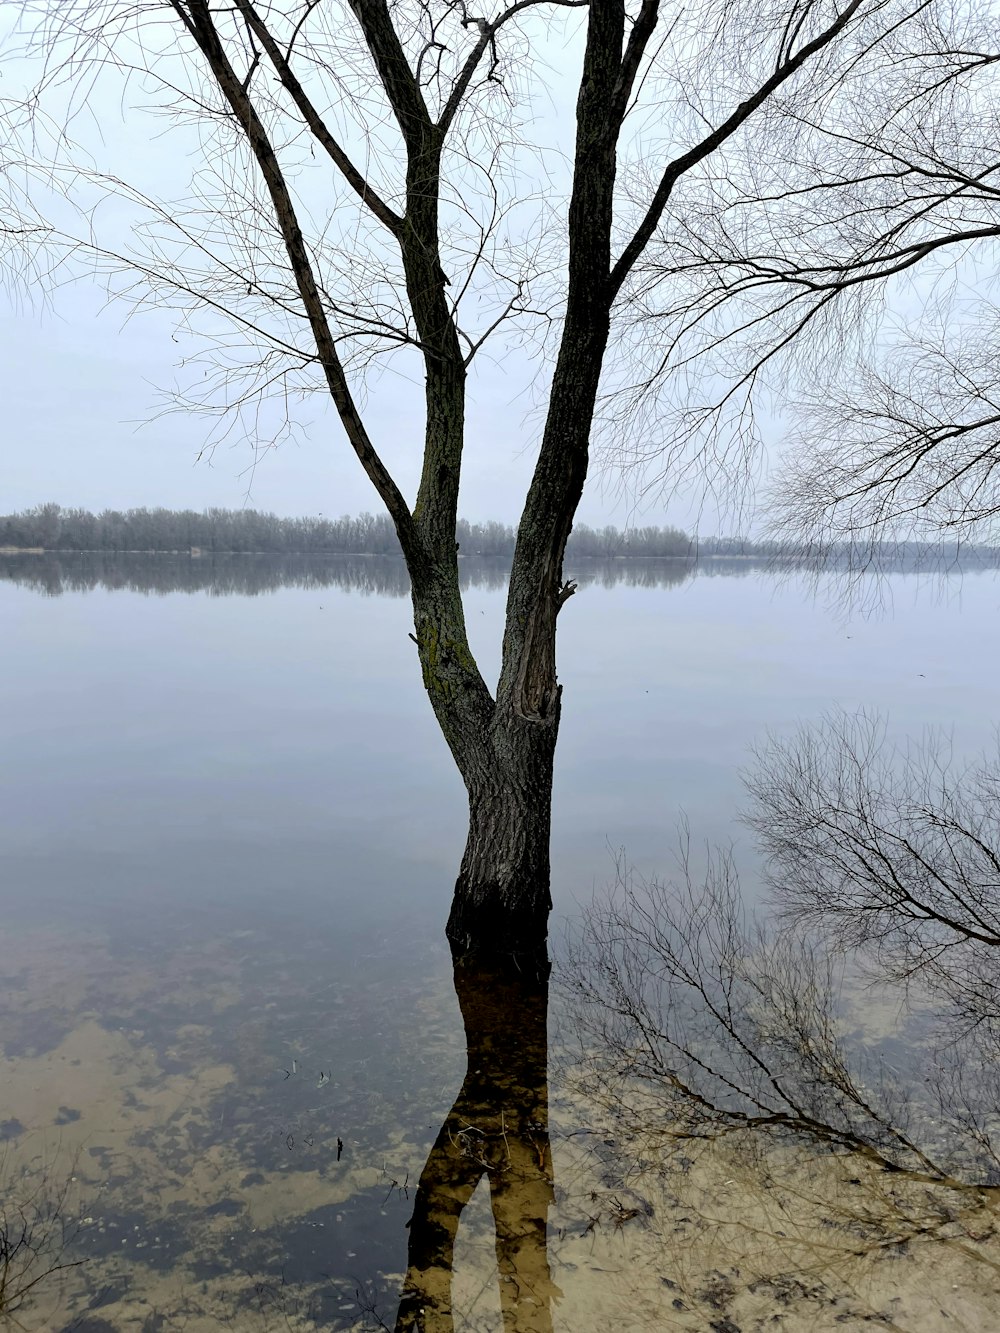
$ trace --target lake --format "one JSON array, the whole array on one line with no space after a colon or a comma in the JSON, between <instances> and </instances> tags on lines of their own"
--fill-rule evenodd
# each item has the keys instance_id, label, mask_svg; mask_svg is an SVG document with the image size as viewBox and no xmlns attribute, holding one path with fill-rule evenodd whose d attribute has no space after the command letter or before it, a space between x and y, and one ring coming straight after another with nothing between
<instances>
[{"instance_id":1,"label":"lake","mask_svg":"<svg viewBox=\"0 0 1000 1333\"><path fill-rule=\"evenodd\" d=\"M734 1101L712 1132L681 1132L673 1069L623 1080L614 1023L592 1021L597 985L580 1001L573 970L601 960L575 937L616 879L675 881L686 827L697 873L709 845L730 848L747 904L762 899L761 859L741 816L753 746L844 710L884 714L887 738L900 744L942 731L959 757L989 745L996 724L999 581L989 568L863 576L775 571L748 561L578 563L579 590L559 620L563 708L553 816L553 978L455 975L443 931L464 836L464 791L421 689L404 572L385 558L41 557L0 555L0 771L1 1197L7 1202L0 1257L11 1327L89 1333L296 1329L684 1329L995 1328L1000 1299L996 1180L948 1148L948 1180L889 1161L902 1139L889 1129L856 1154L840 1121L834 1137L754 1134ZM849 958L836 998L847 1039L917 1091L927 1082L929 1007L905 1014L900 996L858 977ZM505 586L502 566L465 566L469 636L489 681L497 673Z\"/></svg>"}]
</instances>

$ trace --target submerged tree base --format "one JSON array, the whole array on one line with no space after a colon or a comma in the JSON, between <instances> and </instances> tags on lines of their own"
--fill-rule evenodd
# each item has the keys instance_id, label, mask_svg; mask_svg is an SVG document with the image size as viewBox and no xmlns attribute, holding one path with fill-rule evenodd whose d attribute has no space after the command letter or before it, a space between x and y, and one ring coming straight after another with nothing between
<instances>
[{"instance_id":1,"label":"submerged tree base","mask_svg":"<svg viewBox=\"0 0 1000 1333\"><path fill-rule=\"evenodd\" d=\"M517 751L502 782L492 781L486 793L470 797L468 837L449 915L447 934L456 958L469 954L499 958L544 948L551 905L549 850L551 815L552 773L555 727Z\"/></svg>"},{"instance_id":2,"label":"submerged tree base","mask_svg":"<svg viewBox=\"0 0 1000 1333\"><path fill-rule=\"evenodd\" d=\"M457 883L447 927L447 935L455 955L479 958L517 958L534 955L533 941L546 940L551 901L547 880L542 887L534 883L470 882L461 877Z\"/></svg>"}]
</instances>

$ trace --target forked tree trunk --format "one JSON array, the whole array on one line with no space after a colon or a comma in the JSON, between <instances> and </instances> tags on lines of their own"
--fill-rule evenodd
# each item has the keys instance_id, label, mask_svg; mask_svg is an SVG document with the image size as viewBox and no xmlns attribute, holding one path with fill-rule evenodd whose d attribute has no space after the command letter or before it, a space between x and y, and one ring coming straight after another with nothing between
<instances>
[{"instance_id":1,"label":"forked tree trunk","mask_svg":"<svg viewBox=\"0 0 1000 1333\"><path fill-rule=\"evenodd\" d=\"M515 954L527 940L544 939L551 902L549 892L549 847L554 752L558 730L560 696L554 677L554 615L548 650L540 655L547 687L530 694L544 700L544 706L525 708L525 688L499 692L495 701L480 674L468 645L456 565L450 563L429 570L410 566L416 636L425 689L466 786L469 804L469 829L448 926L448 936L457 951ZM537 670L517 675L536 684Z\"/></svg>"},{"instance_id":2,"label":"forked tree trunk","mask_svg":"<svg viewBox=\"0 0 1000 1333\"><path fill-rule=\"evenodd\" d=\"M519 525L508 596L501 673L494 700L471 654L464 624L455 536L466 427L466 379L470 362L495 324L475 342L458 328L458 306L467 304L467 281L452 284L443 264L453 251L441 241L442 160L455 119L478 98L485 62L497 62L497 31L526 6L515 2L492 22L461 18L480 32L441 103L412 62L411 35L385 0L349 0L405 151L405 199L400 211L379 197L339 144L291 67L291 46L284 47L249 0L216 9L204 0L173 0L173 9L202 54L257 162L326 384L353 449L393 520L412 580L415 632L425 686L469 793L470 828L448 929L455 946L508 950L543 924L549 908L549 839L553 757L560 709L555 667L556 617L571 588L561 582L564 551L587 475L590 435L616 295L657 228L677 180L725 142L804 63L854 21L861 0L849 0L822 34L799 45L800 23L768 79L723 122L666 168L638 228L616 260L612 256L619 135L634 98L658 15L658 0L644 0L630 17L622 0L589 4L577 114L572 186L566 220L567 266L563 324L538 456ZM296 198L268 129L271 92L260 105L253 77L262 53L308 128L340 174L397 244L405 278L407 340L423 354L426 405L422 467L412 510L370 439L342 360L327 293L296 213ZM229 48L230 16L234 8L258 52L244 78L245 45ZM372 336L396 337L376 320Z\"/></svg>"},{"instance_id":3,"label":"forked tree trunk","mask_svg":"<svg viewBox=\"0 0 1000 1333\"><path fill-rule=\"evenodd\" d=\"M454 948L515 953L519 942L544 930L550 908L549 857L553 764L561 704L556 672L556 620L573 586L562 582L563 556L587 474L590 434L609 331L614 288L610 281L616 144L642 47L630 48L627 73L622 69L623 5L591 6L577 121L574 179L568 217L568 281L564 325L539 452L519 525L508 591L501 672L494 698L483 680L468 644L459 581L455 530L465 426L465 361L446 293L438 240L437 212L442 136L428 121L419 92L401 108L408 155L406 216L401 238L413 313L425 350L427 418L423 469L414 512L402 514L396 525L412 581L415 630L426 690L466 785L469 799L470 828L447 930ZM396 52L396 36L379 28L379 6L363 7L375 56L383 38ZM398 73L397 52L384 64L383 77L389 90ZM646 6L640 31L649 32L656 5Z\"/></svg>"}]
</instances>

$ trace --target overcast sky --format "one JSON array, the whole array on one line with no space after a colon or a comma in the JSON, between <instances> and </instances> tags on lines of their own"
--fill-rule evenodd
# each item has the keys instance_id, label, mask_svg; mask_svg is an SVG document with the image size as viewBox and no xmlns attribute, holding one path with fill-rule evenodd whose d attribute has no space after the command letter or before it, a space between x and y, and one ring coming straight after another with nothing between
<instances>
[{"instance_id":1,"label":"overcast sky","mask_svg":"<svg viewBox=\"0 0 1000 1333\"><path fill-rule=\"evenodd\" d=\"M259 508L289 515L375 511L380 503L345 439L336 415L318 398L297 410L302 437L265 451L254 467L253 441L241 433L200 458L213 423L189 412L162 414L183 343L174 343L167 319L140 315L125 323L125 310L107 305L100 288L79 283L32 309L4 294L0 333L5 355L0 361L0 400L3 404L3 442L0 446L0 511L9 512L47 501L93 509L137 506ZM462 489L462 513L471 519L516 520L529 478L540 421L518 375L485 363L474 383ZM385 378L364 409L369 432L410 498L418 476L421 423L413 411L412 387ZM637 508L616 478L592 474L579 516L581 521L618 523L690 522L691 511L654 500Z\"/></svg>"},{"instance_id":2,"label":"overcast sky","mask_svg":"<svg viewBox=\"0 0 1000 1333\"><path fill-rule=\"evenodd\" d=\"M227 442L204 454L212 423L191 413L163 415L164 395L177 381L176 363L199 350L192 337L174 333L173 317L154 311L126 321L127 309L107 306L102 287L85 280L22 300L12 291L0 295L0 333L5 351L0 366L4 427L0 458L0 511L10 511L49 501L95 509L149 505L195 508L252 506L288 515L376 510L380 503L352 453L332 410L318 397L296 409L297 438L260 454L253 430L237 430ZM461 511L469 519L517 520L528 482L542 421L537 397L524 390L537 368L518 354L493 364L482 358L470 383L468 443L464 463ZM164 132L164 122L122 105L120 89L112 79L90 96L90 148L100 166L168 200L184 196L188 171L198 161L182 131ZM416 491L422 426L418 366L411 382L385 375L373 388L363 409L369 433L407 497ZM592 476L578 517L588 522L695 524L689 506L650 495L639 502L621 476ZM548 116L533 122L533 135L549 123L563 139L576 88L568 84L567 106L560 108L557 85ZM25 61L5 71L7 92L18 75L28 88L36 73ZM577 64L568 48L559 56L571 76ZM701 520L702 533L720 525L715 517Z\"/></svg>"},{"instance_id":3,"label":"overcast sky","mask_svg":"<svg viewBox=\"0 0 1000 1333\"><path fill-rule=\"evenodd\" d=\"M0 509L8 512L48 500L95 509L143 505L199 508L252 506L285 514L344 513L378 509L379 501L348 445L337 419L317 400L302 407L303 438L266 451L254 467L253 442L240 435L198 461L212 423L187 413L162 416L163 391L172 385L179 348L155 319L138 317L122 328L122 310L101 310L101 293L79 289L56 297L51 310L4 310L0 331L5 351L0 371L4 423L0 483ZM537 423L502 371L489 367L477 386L464 468L462 512L471 519L515 519L530 473ZM421 423L407 410L409 396L386 380L365 410L370 433L411 498L419 459ZM580 515L589 521L628 521L631 508L594 477ZM645 522L664 521L662 505L643 510Z\"/></svg>"}]
</instances>

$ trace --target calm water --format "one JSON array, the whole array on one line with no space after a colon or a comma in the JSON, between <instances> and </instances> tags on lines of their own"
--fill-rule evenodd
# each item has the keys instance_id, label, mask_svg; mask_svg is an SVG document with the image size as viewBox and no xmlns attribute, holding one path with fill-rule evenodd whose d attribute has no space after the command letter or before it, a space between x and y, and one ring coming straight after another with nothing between
<instances>
[{"instance_id":1,"label":"calm water","mask_svg":"<svg viewBox=\"0 0 1000 1333\"><path fill-rule=\"evenodd\" d=\"M11 1315L27 1329L140 1330L450 1327L474 1329L717 1329L908 1328L994 1328L1000 1304L991 1197L889 1190L876 1167L789 1143L767 1150L737 1134L670 1156L662 1111L637 1092L627 1111L588 1070L596 1036L576 1030L562 985L552 992L547 1082L544 984L459 977L457 990L442 932L463 838L463 790L421 692L404 584L393 562L133 561L129 564L2 558L0 683L0 1041L0 1170L7 1207L36 1220L29 1241L7 1261L21 1289L41 1278ZM733 841L746 895L756 897L759 871L750 834L736 822L752 743L838 708L882 710L897 739L945 727L960 754L979 751L1000 718L996 681L1000 584L993 573L888 576L849 605L838 583L726 563L697 569L656 563L580 570L581 590L562 614L560 648L564 696L553 832L554 951L593 894L612 882L619 848L640 876L672 875L682 819L696 845ZM488 678L497 670L503 573L469 571L469 631ZM899 1010L866 992L851 1023L897 1054L907 1043Z\"/></svg>"}]
</instances>

